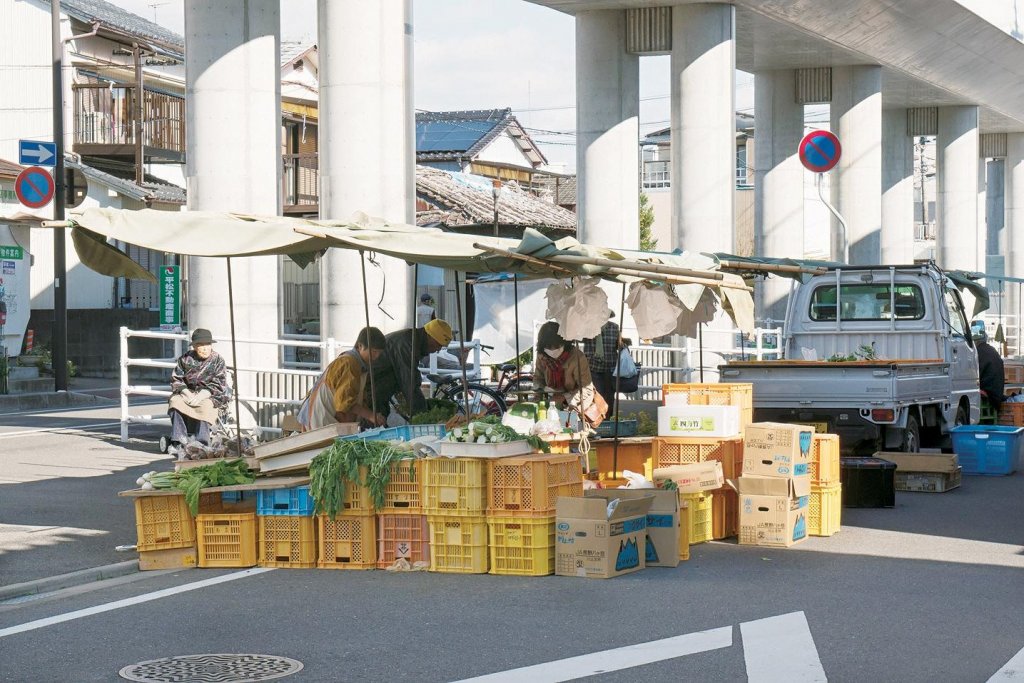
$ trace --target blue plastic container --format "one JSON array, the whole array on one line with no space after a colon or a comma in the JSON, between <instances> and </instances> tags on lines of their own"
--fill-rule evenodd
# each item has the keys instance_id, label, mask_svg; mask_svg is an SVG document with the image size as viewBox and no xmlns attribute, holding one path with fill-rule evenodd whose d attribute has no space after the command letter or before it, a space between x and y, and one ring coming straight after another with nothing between
<instances>
[{"instance_id":1,"label":"blue plastic container","mask_svg":"<svg viewBox=\"0 0 1024 683\"><path fill-rule=\"evenodd\" d=\"M618 436L621 438L635 436L638 430L638 419L622 419L618 421ZM604 438L611 438L615 436L616 420L605 420L595 429L597 436Z\"/></svg>"},{"instance_id":2,"label":"blue plastic container","mask_svg":"<svg viewBox=\"0 0 1024 683\"><path fill-rule=\"evenodd\" d=\"M445 426L441 424L426 424L422 425L405 425L397 427L371 429L356 434L339 437L341 441L360 440L381 441L409 441L416 438L432 436L443 437L445 433Z\"/></svg>"},{"instance_id":3,"label":"blue plastic container","mask_svg":"<svg viewBox=\"0 0 1024 683\"><path fill-rule=\"evenodd\" d=\"M1009 475L1015 471L1024 443L1024 427L989 425L964 425L951 429L954 449L958 456L963 474L996 475Z\"/></svg>"},{"instance_id":4,"label":"blue plastic container","mask_svg":"<svg viewBox=\"0 0 1024 683\"><path fill-rule=\"evenodd\" d=\"M314 502L309 493L309 485L283 489L266 489L257 491L257 516L313 516Z\"/></svg>"}]
</instances>

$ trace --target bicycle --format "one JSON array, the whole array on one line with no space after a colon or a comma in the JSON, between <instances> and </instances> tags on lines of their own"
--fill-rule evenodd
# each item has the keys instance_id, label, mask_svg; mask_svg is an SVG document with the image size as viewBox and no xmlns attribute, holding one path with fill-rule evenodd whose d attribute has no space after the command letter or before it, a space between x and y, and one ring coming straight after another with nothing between
<instances>
[{"instance_id":1,"label":"bicycle","mask_svg":"<svg viewBox=\"0 0 1024 683\"><path fill-rule=\"evenodd\" d=\"M441 398L454 402L459 413L473 415L503 416L507 409L507 404L502 394L487 386L473 382L467 382L464 389L461 377L453 375L442 375L430 373L425 376L435 386L431 397L437 399Z\"/></svg>"},{"instance_id":2,"label":"bicycle","mask_svg":"<svg viewBox=\"0 0 1024 683\"><path fill-rule=\"evenodd\" d=\"M526 372L517 372L517 366L513 363L505 363L495 367L499 374L495 390L505 402L506 406L518 400L521 394L534 391L532 373Z\"/></svg>"}]
</instances>

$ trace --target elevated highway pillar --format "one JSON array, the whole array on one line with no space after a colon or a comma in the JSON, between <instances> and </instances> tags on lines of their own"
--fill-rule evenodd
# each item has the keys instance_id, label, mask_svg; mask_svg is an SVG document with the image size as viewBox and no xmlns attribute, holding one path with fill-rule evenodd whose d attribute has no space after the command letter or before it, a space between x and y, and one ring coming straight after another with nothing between
<instances>
[{"instance_id":1,"label":"elevated highway pillar","mask_svg":"<svg viewBox=\"0 0 1024 683\"><path fill-rule=\"evenodd\" d=\"M936 253L938 264L945 269L975 270L978 266L978 241L979 147L978 110L977 106L950 106L939 108L936 147L937 224Z\"/></svg>"},{"instance_id":2,"label":"elevated highway pillar","mask_svg":"<svg viewBox=\"0 0 1024 683\"><path fill-rule=\"evenodd\" d=\"M880 258L882 264L908 264L913 262L914 222L914 153L913 138L908 134L907 121L907 111L904 107L882 110L882 214L880 238Z\"/></svg>"}]
</instances>

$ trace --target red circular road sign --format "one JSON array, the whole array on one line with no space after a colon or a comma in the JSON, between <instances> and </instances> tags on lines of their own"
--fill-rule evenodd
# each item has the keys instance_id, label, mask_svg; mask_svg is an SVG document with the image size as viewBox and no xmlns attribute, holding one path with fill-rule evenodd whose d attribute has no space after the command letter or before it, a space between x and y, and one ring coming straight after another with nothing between
<instances>
[{"instance_id":1,"label":"red circular road sign","mask_svg":"<svg viewBox=\"0 0 1024 683\"><path fill-rule=\"evenodd\" d=\"M24 169L17 177L15 183L15 190L18 200L27 207L37 209L46 206L54 197L55 185L52 177L46 169L36 166Z\"/></svg>"},{"instance_id":2,"label":"red circular road sign","mask_svg":"<svg viewBox=\"0 0 1024 683\"><path fill-rule=\"evenodd\" d=\"M800 162L809 170L815 172L826 172L830 170L837 164L841 154L841 146L838 138L832 132L821 130L815 130L804 136L798 147Z\"/></svg>"}]
</instances>

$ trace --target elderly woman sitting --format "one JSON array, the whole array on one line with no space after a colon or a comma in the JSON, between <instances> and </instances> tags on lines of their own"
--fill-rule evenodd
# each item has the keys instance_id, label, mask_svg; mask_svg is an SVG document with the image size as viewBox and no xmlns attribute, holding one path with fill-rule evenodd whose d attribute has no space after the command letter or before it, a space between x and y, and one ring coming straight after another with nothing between
<instances>
[{"instance_id":1,"label":"elderly woman sitting","mask_svg":"<svg viewBox=\"0 0 1024 683\"><path fill-rule=\"evenodd\" d=\"M210 330L199 328L194 331L191 340L191 350L179 358L171 377L172 396L169 401L168 413L172 423L171 445L167 452L178 458L183 447L191 435L202 444L209 445L210 426L217 421L219 409L229 400L226 376L226 365L223 357L214 351L212 346L214 342Z\"/></svg>"}]
</instances>

